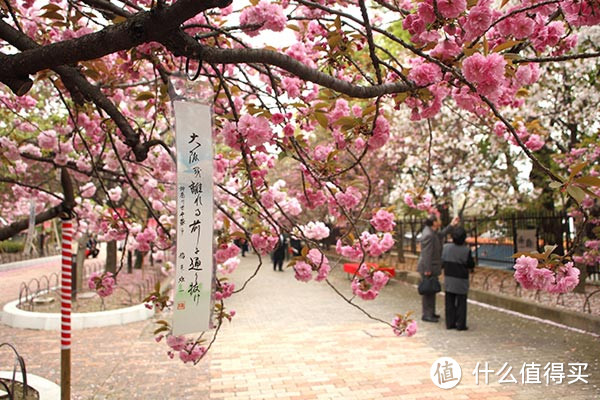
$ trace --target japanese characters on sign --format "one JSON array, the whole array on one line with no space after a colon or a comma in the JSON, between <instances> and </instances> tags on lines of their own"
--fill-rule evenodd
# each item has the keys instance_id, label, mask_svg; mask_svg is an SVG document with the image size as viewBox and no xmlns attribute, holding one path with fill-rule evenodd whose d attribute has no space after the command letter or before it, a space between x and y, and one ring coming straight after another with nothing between
<instances>
[{"instance_id":1,"label":"japanese characters on sign","mask_svg":"<svg viewBox=\"0 0 600 400\"><path fill-rule=\"evenodd\" d=\"M178 335L206 330L210 328L211 307L211 296L213 273L213 242L212 141L211 115L209 106L181 101L174 101L176 136L177 164L177 238L176 283L174 301L173 334Z\"/></svg>"}]
</instances>

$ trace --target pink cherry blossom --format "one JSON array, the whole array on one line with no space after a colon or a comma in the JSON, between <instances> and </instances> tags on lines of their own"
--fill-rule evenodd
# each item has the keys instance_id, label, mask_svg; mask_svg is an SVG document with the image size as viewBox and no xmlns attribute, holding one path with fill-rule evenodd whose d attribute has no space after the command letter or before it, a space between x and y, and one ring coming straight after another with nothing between
<instances>
[{"instance_id":1,"label":"pink cherry blossom","mask_svg":"<svg viewBox=\"0 0 600 400\"><path fill-rule=\"evenodd\" d=\"M395 225L394 218L394 214L380 208L373 216L370 221L370 222L375 229L382 232L386 232L393 231Z\"/></svg>"},{"instance_id":2,"label":"pink cherry blossom","mask_svg":"<svg viewBox=\"0 0 600 400\"><path fill-rule=\"evenodd\" d=\"M443 17L448 18L457 18L461 13L465 11L466 7L466 0L437 0L437 6L438 10Z\"/></svg>"},{"instance_id":3,"label":"pink cherry blossom","mask_svg":"<svg viewBox=\"0 0 600 400\"><path fill-rule=\"evenodd\" d=\"M259 254L264 255L270 253L275 247L279 240L278 236L272 236L263 232L259 234L256 233L251 235L251 241L253 245Z\"/></svg>"},{"instance_id":4,"label":"pink cherry blossom","mask_svg":"<svg viewBox=\"0 0 600 400\"><path fill-rule=\"evenodd\" d=\"M279 4L272 3L266 0L261 0L256 6L245 8L240 15L240 25L260 25L260 29L251 28L245 30L246 34L250 36L257 36L261 28L276 31L281 31L285 28L287 21L282 8Z\"/></svg>"},{"instance_id":5,"label":"pink cherry blossom","mask_svg":"<svg viewBox=\"0 0 600 400\"><path fill-rule=\"evenodd\" d=\"M479 92L492 100L496 100L500 95L502 87L505 82L504 73L504 69L506 62L501 55L494 53L485 56L479 53L476 53L471 56L466 58L463 63L463 71L466 79L470 81L476 85Z\"/></svg>"},{"instance_id":6,"label":"pink cherry blossom","mask_svg":"<svg viewBox=\"0 0 600 400\"><path fill-rule=\"evenodd\" d=\"M408 74L408 78L414 81L416 85L421 86L426 86L430 84L438 82L441 80L442 76L441 68L437 65L432 63L424 62L420 62L412 68Z\"/></svg>"},{"instance_id":7,"label":"pink cherry blossom","mask_svg":"<svg viewBox=\"0 0 600 400\"><path fill-rule=\"evenodd\" d=\"M214 294L214 299L217 301L230 297L232 295L235 288L235 284L233 283L225 282L221 281L219 285L217 285L217 288Z\"/></svg>"},{"instance_id":8,"label":"pink cherry blossom","mask_svg":"<svg viewBox=\"0 0 600 400\"><path fill-rule=\"evenodd\" d=\"M295 278L300 281L305 282L309 282L312 278L312 267L307 263L303 261L299 261L293 266L295 273Z\"/></svg>"},{"instance_id":9,"label":"pink cherry blossom","mask_svg":"<svg viewBox=\"0 0 600 400\"><path fill-rule=\"evenodd\" d=\"M484 34L490 26L492 21L492 10L486 5L478 5L470 9L470 10L463 27L465 34L464 40L469 42Z\"/></svg>"},{"instance_id":10,"label":"pink cherry blossom","mask_svg":"<svg viewBox=\"0 0 600 400\"><path fill-rule=\"evenodd\" d=\"M339 192L335 194L335 198L339 204L341 206L349 210L353 209L360 203L362 196L361 192L356 188L350 185L345 192Z\"/></svg>"},{"instance_id":11,"label":"pink cherry blossom","mask_svg":"<svg viewBox=\"0 0 600 400\"><path fill-rule=\"evenodd\" d=\"M390 127L389 123L385 117L381 115L379 115L376 120L376 121L372 136L369 139L368 144L370 149L376 149L380 148L387 143L389 137Z\"/></svg>"},{"instance_id":12,"label":"pink cherry blossom","mask_svg":"<svg viewBox=\"0 0 600 400\"><path fill-rule=\"evenodd\" d=\"M317 240L321 240L329 237L330 231L328 227L322 222L318 221L312 222L311 220L307 225L298 227L304 234L307 238Z\"/></svg>"},{"instance_id":13,"label":"pink cherry blossom","mask_svg":"<svg viewBox=\"0 0 600 400\"><path fill-rule=\"evenodd\" d=\"M40 148L50 150L56 150L58 147L58 140L56 132L53 130L46 130L39 134L38 139L38 143Z\"/></svg>"},{"instance_id":14,"label":"pink cherry blossom","mask_svg":"<svg viewBox=\"0 0 600 400\"><path fill-rule=\"evenodd\" d=\"M230 244L225 244L221 245L215 253L215 259L217 263L223 263L229 259L236 257L241 251L239 247L232 243L228 243Z\"/></svg>"},{"instance_id":15,"label":"pink cherry blossom","mask_svg":"<svg viewBox=\"0 0 600 400\"><path fill-rule=\"evenodd\" d=\"M111 272L105 272L101 274L96 272L92 274L88 280L88 287L93 290L95 290L100 297L106 297L111 295L114 291L115 281Z\"/></svg>"}]
</instances>

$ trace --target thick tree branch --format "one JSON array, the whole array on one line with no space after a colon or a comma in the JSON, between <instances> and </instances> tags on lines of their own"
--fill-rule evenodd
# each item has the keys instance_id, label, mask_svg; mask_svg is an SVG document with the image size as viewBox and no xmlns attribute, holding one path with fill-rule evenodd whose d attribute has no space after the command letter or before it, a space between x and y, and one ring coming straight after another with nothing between
<instances>
[{"instance_id":1,"label":"thick tree branch","mask_svg":"<svg viewBox=\"0 0 600 400\"><path fill-rule=\"evenodd\" d=\"M46 210L35 216L34 223L36 225L52 219L58 216L62 218L71 217L75 204L73 186L72 182L66 168L61 168L61 184L63 189L64 199L62 203L47 210ZM25 229L29 226L29 219L28 217L18 221L14 222L6 227L0 228L0 241L8 239L14 236Z\"/></svg>"},{"instance_id":2,"label":"thick tree branch","mask_svg":"<svg viewBox=\"0 0 600 400\"><path fill-rule=\"evenodd\" d=\"M181 32L169 36L166 40L161 42L176 55L197 59L213 64L229 64L252 63L266 64L278 67L290 73L303 80L309 81L322 86L355 98L372 98L384 95L404 92L414 89L410 85L403 83L393 83L370 86L358 86L326 74L308 66L289 56L271 50L261 49L220 49L206 47L198 43L191 37Z\"/></svg>"},{"instance_id":3,"label":"thick tree branch","mask_svg":"<svg viewBox=\"0 0 600 400\"><path fill-rule=\"evenodd\" d=\"M14 236L28 227L29 223L29 219L28 217L21 220L14 222L6 227L0 228L0 241L8 239ZM36 225L55 218L63 211L63 203L44 211L39 214L35 216L35 223Z\"/></svg>"},{"instance_id":4,"label":"thick tree branch","mask_svg":"<svg viewBox=\"0 0 600 400\"><path fill-rule=\"evenodd\" d=\"M129 124L127 120L113 103L102 92L99 88L91 84L77 69L67 66L57 66L54 69L61 77L64 84L74 97L81 95L88 99L92 100L96 106L105 111L111 118L124 135L126 144L130 147L135 155L137 161L142 161L146 159L150 146L140 142L140 136ZM27 51L42 48L41 46L24 34L4 22L0 20L0 35L12 45L23 51ZM80 102L77 98L73 98L76 102Z\"/></svg>"},{"instance_id":5,"label":"thick tree branch","mask_svg":"<svg viewBox=\"0 0 600 400\"><path fill-rule=\"evenodd\" d=\"M141 12L121 23L113 25L94 33L77 38L49 44L45 46L29 50L13 55L0 55L0 81L5 83L11 79L25 79L28 75L33 74L45 69L53 69L60 66L74 64L80 61L97 59L122 50L127 50L144 43L161 40L181 24L199 13L212 8L225 7L230 4L232 0L209 0L205 1L187 0L179 0L171 6L156 8L146 12ZM4 32L0 29L0 37L5 38Z\"/></svg>"}]
</instances>

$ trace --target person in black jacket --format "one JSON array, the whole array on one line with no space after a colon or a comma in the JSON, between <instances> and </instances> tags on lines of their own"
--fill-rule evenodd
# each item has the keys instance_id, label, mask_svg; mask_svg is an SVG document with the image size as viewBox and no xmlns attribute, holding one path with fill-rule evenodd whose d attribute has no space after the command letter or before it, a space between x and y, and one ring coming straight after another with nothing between
<instances>
[{"instance_id":1,"label":"person in black jacket","mask_svg":"<svg viewBox=\"0 0 600 400\"><path fill-rule=\"evenodd\" d=\"M453 242L444 245L442 253L442 266L445 276L444 280L445 292L445 309L446 329L467 330L466 320L467 312L467 295L469 287L469 271L473 272L474 266L474 261L469 246L465 244L466 236L466 232L463 228L457 227L451 234Z\"/></svg>"},{"instance_id":2,"label":"person in black jacket","mask_svg":"<svg viewBox=\"0 0 600 400\"><path fill-rule=\"evenodd\" d=\"M424 228L419 239L421 243L421 250L418 262L417 269L421 276L421 281L428 277L432 276L436 279L441 274L442 262L441 257L445 236L453 230L459 224L459 218L455 216L450 225L441 230L441 223L440 218L436 215L430 215L424 222ZM436 305L436 293L422 294L422 320L429 322L438 322L440 317L435 313Z\"/></svg>"},{"instance_id":3,"label":"person in black jacket","mask_svg":"<svg viewBox=\"0 0 600 400\"><path fill-rule=\"evenodd\" d=\"M283 271L282 269L286 254L287 250L287 241L285 236L281 232L279 235L279 241L275 249L272 254L273 268L274 271Z\"/></svg>"}]
</instances>

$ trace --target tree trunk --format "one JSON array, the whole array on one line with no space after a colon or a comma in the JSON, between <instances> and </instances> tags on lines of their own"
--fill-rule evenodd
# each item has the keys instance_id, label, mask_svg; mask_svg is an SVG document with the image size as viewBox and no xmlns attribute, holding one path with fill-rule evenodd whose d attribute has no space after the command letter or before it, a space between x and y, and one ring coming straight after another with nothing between
<instances>
[{"instance_id":1,"label":"tree trunk","mask_svg":"<svg viewBox=\"0 0 600 400\"><path fill-rule=\"evenodd\" d=\"M141 269L143 264L143 261L145 254L137 250L135 250L135 259L134 268L137 269Z\"/></svg>"},{"instance_id":2,"label":"tree trunk","mask_svg":"<svg viewBox=\"0 0 600 400\"><path fill-rule=\"evenodd\" d=\"M105 268L106 272L110 272L115 274L117 269L117 244L115 240L107 242L106 266Z\"/></svg>"}]
</instances>

